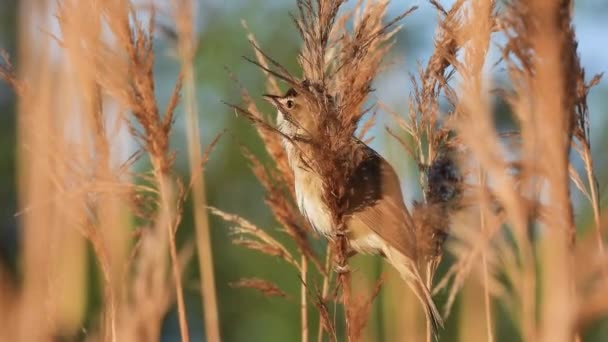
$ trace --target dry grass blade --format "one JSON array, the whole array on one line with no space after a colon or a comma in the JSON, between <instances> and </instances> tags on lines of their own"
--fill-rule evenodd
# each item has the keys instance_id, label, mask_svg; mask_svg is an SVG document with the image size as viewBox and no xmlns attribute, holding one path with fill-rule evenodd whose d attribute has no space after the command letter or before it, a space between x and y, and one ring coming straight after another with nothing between
<instances>
[{"instance_id":1,"label":"dry grass blade","mask_svg":"<svg viewBox=\"0 0 608 342\"><path fill-rule=\"evenodd\" d=\"M230 286L234 288L246 288L253 289L259 292L268 297L275 297L288 298L288 295L280 289L277 285L270 282L266 280L258 278L243 278L238 281L229 283Z\"/></svg>"},{"instance_id":2,"label":"dry grass blade","mask_svg":"<svg viewBox=\"0 0 608 342\"><path fill-rule=\"evenodd\" d=\"M301 266L299 264L293 257L289 251L278 241L263 230L257 227L248 221L241 217L236 215L226 213L216 208L210 207L209 209L211 213L223 219L223 220L237 224L238 225L231 229L233 233L241 236L247 242L239 242L237 243L263 252L270 255L279 256L284 260L295 267L299 270Z\"/></svg>"},{"instance_id":3,"label":"dry grass blade","mask_svg":"<svg viewBox=\"0 0 608 342\"><path fill-rule=\"evenodd\" d=\"M238 237L232 239L232 243L235 245L244 247L248 249L260 252L263 254L273 257L277 257L281 259L284 259L289 262L289 258L286 257L285 250L279 246L266 243L254 240L249 240L245 239L241 236L236 236ZM233 234L239 234L243 232L238 230L233 229Z\"/></svg>"},{"instance_id":4,"label":"dry grass blade","mask_svg":"<svg viewBox=\"0 0 608 342\"><path fill-rule=\"evenodd\" d=\"M206 337L209 341L221 341L219 323L219 317L215 281L215 277L210 229L206 207L205 181L199 169L204 167L208 153L219 140L220 134L213 140L205 154L201 154L199 124L195 84L194 59L198 45L196 41L193 5L193 1L181 1L174 3L174 15L177 28L178 47L180 60L184 76L180 73L177 84L172 95L167 112L164 116L163 128L168 131L172 125L173 115L177 102L179 90L183 81L185 85L184 105L186 113L187 139L191 178L189 187L192 191L199 266L201 277L201 292L203 299L204 318Z\"/></svg>"},{"instance_id":5,"label":"dry grass blade","mask_svg":"<svg viewBox=\"0 0 608 342\"><path fill-rule=\"evenodd\" d=\"M337 341L337 335L335 326L334 322L331 317L330 312L327 306L327 293L328 286L324 282L323 287L323 292L319 293L318 289L315 295L315 299L314 304L317 309L319 313L320 327L319 326L318 340L319 342L323 340L323 331L327 331L331 340L333 341Z\"/></svg>"}]
</instances>

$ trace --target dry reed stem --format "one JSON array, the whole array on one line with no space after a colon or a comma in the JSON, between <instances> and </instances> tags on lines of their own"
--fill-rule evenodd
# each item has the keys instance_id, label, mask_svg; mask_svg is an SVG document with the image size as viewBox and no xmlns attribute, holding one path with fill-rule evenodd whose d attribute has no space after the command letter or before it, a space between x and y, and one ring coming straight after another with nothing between
<instances>
[{"instance_id":1,"label":"dry reed stem","mask_svg":"<svg viewBox=\"0 0 608 342\"><path fill-rule=\"evenodd\" d=\"M181 274L177 257L177 249L175 243L174 223L176 219L176 214L174 204L176 197L169 170L173 159L169 154L168 147L169 134L173 121L175 106L171 100L164 117L161 117L155 100L154 87L154 81L152 77L153 60L152 45L152 33L154 29L154 15L152 15L147 33L142 27L141 23L135 20L135 32L129 30L129 17L134 14L123 7L109 9L114 17L109 17L110 26L127 52L129 60L128 66L133 72L133 86L127 96L126 101L131 107L134 116L144 129L144 134L140 136L143 140L153 166L153 175L159 189L160 199L160 205L157 223L157 229L165 229L168 237L169 254L171 258L171 268L177 296L178 316L181 336L183 341L189 341L189 339L181 279ZM179 82L175 89L179 89L181 83Z\"/></svg>"},{"instance_id":2,"label":"dry reed stem","mask_svg":"<svg viewBox=\"0 0 608 342\"><path fill-rule=\"evenodd\" d=\"M121 293L121 284L128 245L128 228L124 222L125 210L121 205L125 202L124 196L118 188L125 187L119 179L120 174L116 174L111 165L114 161L110 152L111 127L106 127L110 122L104 112L104 103L101 91L96 79L94 70L90 68L85 49L80 41L94 42L99 38L100 18L95 10L82 3L78 4L65 2L60 9L58 16L59 23L62 29L63 40L61 41L69 60L77 69L82 91L76 98L82 98L85 103L84 119L87 123L87 131L92 132L93 137L92 148L98 153L90 162L95 168L93 184L98 186L96 191L93 185L90 190L99 192L99 204L91 203L87 205L98 220L89 218L87 223L82 223L84 236L90 241L97 257L103 277L103 287L105 308L102 317L104 323L101 330L105 340L117 341L117 315ZM104 184L113 188L114 192L104 188ZM89 29L81 30L86 25Z\"/></svg>"},{"instance_id":3,"label":"dry reed stem","mask_svg":"<svg viewBox=\"0 0 608 342\"><path fill-rule=\"evenodd\" d=\"M594 173L593 160L592 162L591 151L589 145L585 143L582 156L587 177L588 186L591 192L590 196L593 213L595 230L597 245L598 249L603 256L605 251L601 227L601 216L598 184Z\"/></svg>"},{"instance_id":4,"label":"dry reed stem","mask_svg":"<svg viewBox=\"0 0 608 342\"><path fill-rule=\"evenodd\" d=\"M132 72L133 82L130 88L124 87L131 91L118 94L131 109L134 116L144 129L144 134L138 135L143 141L153 166L153 174L155 182L159 189L160 201L160 206L155 229L165 229L168 236L168 243L172 274L175 286L181 338L185 341L189 340L180 269L177 250L175 243L175 229L179 220L179 215L176 211L180 205L175 205L176 198L174 185L171 179L170 170L173 158L168 149L169 132L172 126L174 112L181 83L178 79L172 98L163 117L161 117L156 103L154 91L155 86L152 72L154 56L152 52L152 33L154 29L154 15L151 16L148 31L144 30L139 20L134 21L134 31L130 30L129 16L134 18L134 14L127 4L123 3L106 8L107 12L112 15L106 16L110 27L127 53L128 60L127 67Z\"/></svg>"},{"instance_id":5,"label":"dry reed stem","mask_svg":"<svg viewBox=\"0 0 608 342\"><path fill-rule=\"evenodd\" d=\"M99 261L101 272L103 276L104 286L104 301L108 307L104 313L103 336L104 334L103 340L110 341L117 341L117 326L116 322L117 310L117 297L115 289L112 285L111 270L109 259L106 252L108 249L100 237L99 237L95 228L88 225L84 232L85 237L91 242L94 251Z\"/></svg>"},{"instance_id":6,"label":"dry reed stem","mask_svg":"<svg viewBox=\"0 0 608 342\"><path fill-rule=\"evenodd\" d=\"M573 323L572 278L570 277L572 266L568 244L576 239L572 208L570 200L568 167L574 117L572 95L567 92L571 86L569 77L571 60L573 53L562 26L564 21L570 26L568 1L550 3L542 1L533 1L525 4L520 4L528 17L531 45L535 53L532 63L534 74L531 80L532 102L534 112L531 123L539 144L543 152L540 159L540 166L547 179L551 200L549 207L551 214L546 222L547 230L541 246L543 297L540 308L542 320L540 333L540 338L546 341L570 341L573 337ZM548 118L541 121L542 116Z\"/></svg>"},{"instance_id":7,"label":"dry reed stem","mask_svg":"<svg viewBox=\"0 0 608 342\"><path fill-rule=\"evenodd\" d=\"M320 295L318 299L319 302L326 303L329 290L329 285L331 281L331 277L332 273L330 268L332 263L332 253L331 246L328 244L326 248L325 262L324 266L325 272L322 279L322 287ZM317 341L322 342L323 338L323 333L328 322L324 324L320 322L317 335ZM323 319L320 317L320 321Z\"/></svg>"},{"instance_id":8,"label":"dry reed stem","mask_svg":"<svg viewBox=\"0 0 608 342\"><path fill-rule=\"evenodd\" d=\"M48 52L48 42L39 45L25 44L20 45L20 59L19 78L33 80L36 86L28 92L30 101L21 100L19 104L18 125L20 146L28 146L32 150L29 152L22 147L18 151L19 185L19 207L25 207L37 199L50 195L52 188L49 177L35 177L34 169L42 175L50 175L53 171L50 164L50 160L46 161L44 157L49 156L51 122L48 114L51 103L50 89L53 84L50 74L52 69L48 59L41 63L34 57L39 53L45 57ZM47 243L51 241L52 223L47 219L52 217L50 207L44 207L34 213L30 213L22 218L23 236L21 250L23 273L22 295L20 299L16 331L15 336L17 340L47 340L52 336L53 332L46 317L56 318L48 310L48 301L46 296L51 277ZM31 42L36 35L29 25L27 13L41 15L47 10L45 3L32 1L21 4L22 17L20 21L20 41ZM36 123L37 130L31 130L33 121ZM45 229L36 229L36 227L48 227ZM38 155L32 151L38 151Z\"/></svg>"},{"instance_id":9,"label":"dry reed stem","mask_svg":"<svg viewBox=\"0 0 608 342\"><path fill-rule=\"evenodd\" d=\"M257 278L243 278L236 282L233 282L228 285L234 288L248 288L257 290L263 294L268 297L281 297L285 298L289 296L284 292L276 285L266 280Z\"/></svg>"},{"instance_id":10,"label":"dry reed stem","mask_svg":"<svg viewBox=\"0 0 608 342\"><path fill-rule=\"evenodd\" d=\"M590 193L585 190L583 185L580 190L587 196L592 206L597 246L601 254L604 255L605 251L601 228L601 216L599 192L599 186L594 171L593 161L591 155L591 148L588 118L589 114L588 108L586 100L590 89L599 83L604 74L597 74L587 83L585 83L585 75L584 70L581 66L576 66L574 71L578 73L577 77L576 96L577 100L575 104L577 123L574 130L574 136L579 142L580 146L573 142L573 146L582 159L587 178L587 183ZM575 43L574 34L571 29L570 36L573 46ZM606 274L608 277L608 270ZM576 62L580 62L575 59Z\"/></svg>"},{"instance_id":11,"label":"dry reed stem","mask_svg":"<svg viewBox=\"0 0 608 342\"><path fill-rule=\"evenodd\" d=\"M484 305L484 299L482 295L483 289L483 284L478 279L470 278L465 281L465 284L460 292L459 299L460 302L458 316L454 317L458 323L458 336L457 340L462 341L487 341L487 333L484 322L485 318ZM481 268L477 269L481 272Z\"/></svg>"},{"instance_id":12,"label":"dry reed stem","mask_svg":"<svg viewBox=\"0 0 608 342\"><path fill-rule=\"evenodd\" d=\"M198 259L201 277L201 293L203 301L205 332L208 341L220 341L219 320L214 275L212 246L206 207L205 184L203 176L194 176L201 172L200 167L203 163L200 142L198 114L195 93L195 83L193 65L193 58L197 47L195 41L193 1L181 1L174 5L174 15L178 33L179 54L184 76L185 92L184 98L186 117L188 152L190 167L194 217L197 240Z\"/></svg>"},{"instance_id":13,"label":"dry reed stem","mask_svg":"<svg viewBox=\"0 0 608 342\"><path fill-rule=\"evenodd\" d=\"M324 278L324 288L321 290L326 292L325 296L323 292L319 293L318 288L315 294L315 299L314 304L318 311L319 315L319 329L317 338L319 342L323 341L323 332L326 331L331 341L337 341L337 336L335 320L335 316L336 312L335 307L335 301L334 304L334 313L333 320L330 314L327 304L328 302L327 293L329 290L329 285L331 273L328 269L328 277ZM329 257L327 260L326 265L330 266L332 261ZM327 278L327 282L325 282Z\"/></svg>"},{"instance_id":14,"label":"dry reed stem","mask_svg":"<svg viewBox=\"0 0 608 342\"><path fill-rule=\"evenodd\" d=\"M189 334L184 300L183 295L183 288L182 284L180 266L178 262L178 256L175 238L175 230L176 226L174 222L176 214L175 209L171 207L175 200L173 192L173 187L166 174L163 174L159 166L166 162L161 159L155 162L153 158L153 162L157 171L155 174L159 183L161 198L161 213L159 216L159 228L165 227L169 238L169 250L172 263L171 268L176 291L176 296L178 308L178 315L181 339L185 342L189 342Z\"/></svg>"},{"instance_id":15,"label":"dry reed stem","mask_svg":"<svg viewBox=\"0 0 608 342\"><path fill-rule=\"evenodd\" d=\"M308 315L307 310L307 290L308 282L307 278L308 272L308 264L306 256L302 254L300 263L301 267L300 277L301 279L300 294L300 304L301 326L301 342L308 342L309 340L308 335L309 337Z\"/></svg>"},{"instance_id":16,"label":"dry reed stem","mask_svg":"<svg viewBox=\"0 0 608 342\"><path fill-rule=\"evenodd\" d=\"M492 309L490 296L489 289L488 263L486 253L482 252L482 265L483 279L484 305L486 325L487 341L490 342L494 342L494 335L492 327L493 322L492 315ZM485 219L484 211L488 211L487 207L482 207L479 212L480 226L482 235L485 235L487 229ZM485 176L480 168L479 170L479 178L478 180L481 188L484 189L486 186ZM487 201L482 201L481 204L483 206L487 204Z\"/></svg>"},{"instance_id":17,"label":"dry reed stem","mask_svg":"<svg viewBox=\"0 0 608 342\"><path fill-rule=\"evenodd\" d=\"M594 247L597 242L595 236L588 235L577 241L577 247L574 264L579 265L584 265L584 267L578 267L574 268L574 275L577 281L577 288L579 296L579 302L574 331L579 332L584 331L592 323L605 317L608 308L606 305L605 292L608 285L608 279L606 276L606 269L608 266L608 259L605 254L599 253ZM601 224L603 228L608 227L608 222L604 216Z\"/></svg>"},{"instance_id":18,"label":"dry reed stem","mask_svg":"<svg viewBox=\"0 0 608 342\"><path fill-rule=\"evenodd\" d=\"M486 0L484 1L477 1L470 3L470 11L467 23L462 29L464 35L456 37L464 41L468 41L468 43L464 48L464 65L471 69L461 71L464 83L470 82L465 91L473 91L470 96L482 96L483 68L487 55L491 38L493 20L494 0ZM489 292L487 258L486 253L482 250L481 257L483 278L484 304L487 339L489 342L493 341L492 320ZM479 216L481 233L485 236L486 230L486 225L484 212L488 209L482 207L487 203L482 200ZM478 168L478 179L481 189L485 189L485 176L480 168Z\"/></svg>"},{"instance_id":19,"label":"dry reed stem","mask_svg":"<svg viewBox=\"0 0 608 342\"><path fill-rule=\"evenodd\" d=\"M384 276L381 275L377 281L376 281L371 293L367 294L366 293L358 294L353 303L356 307L353 311L354 311L354 317L353 326L355 330L354 335L355 340L362 340L363 336L363 331L369 320L369 316L371 311L371 307L373 302L380 292L381 289L384 282Z\"/></svg>"},{"instance_id":20,"label":"dry reed stem","mask_svg":"<svg viewBox=\"0 0 608 342\"><path fill-rule=\"evenodd\" d=\"M66 50L73 53L75 57L88 61L91 71L84 70L84 74L90 74L94 77L96 84L111 96L118 100L119 104L129 109L135 118L141 125L143 132L132 126L130 120L124 117L132 135L137 139L141 139L152 163L154 169L150 174L143 177L157 186L157 189L144 190L145 186L137 186L139 190L150 191L137 205L144 204L141 212L134 211L151 222L157 235L152 239L143 239L142 245L144 252L138 257L136 265L141 268L137 274L143 277L153 276L155 280L152 284L152 305L141 305L143 301L136 298L132 300L140 306L135 306L133 324L138 325L141 317L147 317L149 322L158 321L172 297L164 286L166 281L164 277L165 268L172 268L173 281L175 285L181 333L184 340L188 340L181 281L180 256L175 245L174 234L180 219L182 197L179 179L174 183L170 170L173 156L168 149L168 136L171 129L181 83L178 81L163 117L161 117L155 100L153 72L152 33L154 29L154 14L148 24L148 29L144 29L142 23L137 20L129 21L136 16L127 0L108 3L86 3L66 2L60 9L59 21L66 27L66 37L61 43ZM95 33L87 35L83 34L76 35L70 40L70 25L79 15L69 15L77 10L92 16L86 25L75 25L80 27L89 25L100 31L102 21L106 24L120 48L124 49L125 54L116 53L118 47L110 46ZM132 328L125 324L121 324L119 335L135 337ZM167 267L162 257L168 244L173 267ZM132 289L142 285L141 279L135 276ZM123 314L131 309L124 303L119 311ZM146 329L144 336L157 335L154 331ZM154 214L157 197L160 201L160 208ZM97 116L94 122L101 122L101 117ZM103 145L98 144L103 157ZM155 264L156 271L148 266ZM153 253L152 245L157 247ZM169 235L161 234L164 230Z\"/></svg>"},{"instance_id":21,"label":"dry reed stem","mask_svg":"<svg viewBox=\"0 0 608 342\"><path fill-rule=\"evenodd\" d=\"M467 101L463 109L473 117L469 119L463 118L461 123L457 125L459 135L463 142L473 153L489 176L499 189L496 193L498 199L504 206L506 216L513 226L520 253L522 253L523 269L521 273L517 273L519 280L513 279L513 285L517 287L517 292L522 295L523 311L521 318L522 327L526 327L524 333L525 338L530 338L533 330L531 325L533 321L534 275L531 248L527 241L526 229L527 225L525 218L523 205L513 179L506 173L508 169L497 152L500 145L497 138L493 133L493 127L487 116L488 110L487 103L478 103L487 97L486 93L479 98L467 95L463 100ZM463 94L469 94L466 90Z\"/></svg>"}]
</instances>

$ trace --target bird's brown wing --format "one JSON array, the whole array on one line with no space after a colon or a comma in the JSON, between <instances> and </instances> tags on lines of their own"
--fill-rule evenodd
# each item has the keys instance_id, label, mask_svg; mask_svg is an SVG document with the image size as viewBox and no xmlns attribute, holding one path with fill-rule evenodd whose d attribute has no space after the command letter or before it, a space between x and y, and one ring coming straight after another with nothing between
<instances>
[{"instance_id":1,"label":"bird's brown wing","mask_svg":"<svg viewBox=\"0 0 608 342\"><path fill-rule=\"evenodd\" d=\"M411 259L416 260L416 251L414 229L412 219L404 203L398 177L391 165L373 150L364 145L364 157L355 170L349 182L350 195L349 200L350 215L358 220L382 238L391 246Z\"/></svg>"}]
</instances>

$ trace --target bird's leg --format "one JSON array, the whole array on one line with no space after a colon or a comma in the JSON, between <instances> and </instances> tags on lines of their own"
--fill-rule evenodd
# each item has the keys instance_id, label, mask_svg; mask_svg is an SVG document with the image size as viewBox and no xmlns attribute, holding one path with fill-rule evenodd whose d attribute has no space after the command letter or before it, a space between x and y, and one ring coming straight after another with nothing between
<instances>
[{"instance_id":1,"label":"bird's leg","mask_svg":"<svg viewBox=\"0 0 608 342\"><path fill-rule=\"evenodd\" d=\"M350 272L350 268L348 264L348 259L349 259L357 253L354 249L352 249L348 243L347 241L347 244L346 249L347 249L345 257L346 257L345 264L346 265L341 265L337 262L336 262L334 267L336 273L341 274L349 273ZM336 239L337 238L347 239L348 233L346 229L337 229L334 234L335 234Z\"/></svg>"},{"instance_id":2,"label":"bird's leg","mask_svg":"<svg viewBox=\"0 0 608 342\"><path fill-rule=\"evenodd\" d=\"M347 273L350 272L350 268L347 264L343 266L339 265L336 261L334 268L336 273L341 274ZM357 251L349 247L349 249L346 255L346 258L347 260L357 254Z\"/></svg>"},{"instance_id":3,"label":"bird's leg","mask_svg":"<svg viewBox=\"0 0 608 342\"><path fill-rule=\"evenodd\" d=\"M348 273L350 272L350 268L348 264L347 264L343 266L337 264L333 267L335 268L335 272L339 274L343 274Z\"/></svg>"},{"instance_id":4,"label":"bird's leg","mask_svg":"<svg viewBox=\"0 0 608 342\"><path fill-rule=\"evenodd\" d=\"M335 271L339 274L347 273L350 272L350 269L348 265L342 266L341 266L337 264L335 266ZM349 248L346 257L347 260L354 256L358 253L357 251L351 248Z\"/></svg>"}]
</instances>

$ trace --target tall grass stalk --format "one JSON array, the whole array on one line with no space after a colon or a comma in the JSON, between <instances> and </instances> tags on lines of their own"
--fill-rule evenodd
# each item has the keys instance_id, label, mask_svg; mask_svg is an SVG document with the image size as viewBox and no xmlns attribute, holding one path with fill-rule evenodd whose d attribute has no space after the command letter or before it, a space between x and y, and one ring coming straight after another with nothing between
<instances>
[{"instance_id":1,"label":"tall grass stalk","mask_svg":"<svg viewBox=\"0 0 608 342\"><path fill-rule=\"evenodd\" d=\"M493 342L494 340L492 308L489 286L489 270L487 256L485 251L481 251L482 265L482 274L483 280L482 280L484 304L487 339L488 342ZM484 212L488 210L488 208L481 208L479 212L479 222L482 235L488 235L486 221ZM481 189L485 189L487 185L486 182L486 178L482 170L478 168L478 181ZM481 201L481 206L488 203L485 201Z\"/></svg>"},{"instance_id":2,"label":"tall grass stalk","mask_svg":"<svg viewBox=\"0 0 608 342\"><path fill-rule=\"evenodd\" d=\"M309 341L308 311L307 306L308 297L307 290L308 266L308 262L305 255L301 255L300 263L301 267L300 276L301 280L300 295L300 300L301 330L301 340L304 342Z\"/></svg>"},{"instance_id":3,"label":"tall grass stalk","mask_svg":"<svg viewBox=\"0 0 608 342\"><path fill-rule=\"evenodd\" d=\"M186 134L190 169L194 219L197 240L197 251L201 280L201 291L203 302L205 329L208 341L220 341L219 320L217 305L211 236L207 213L207 207L205 191L205 177L198 174L202 172L202 152L200 144L201 139L199 131L199 114L197 106L193 60L197 48L193 1L181 1L175 4L175 20L177 24L179 52L184 80L184 105L186 116Z\"/></svg>"}]
</instances>

